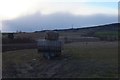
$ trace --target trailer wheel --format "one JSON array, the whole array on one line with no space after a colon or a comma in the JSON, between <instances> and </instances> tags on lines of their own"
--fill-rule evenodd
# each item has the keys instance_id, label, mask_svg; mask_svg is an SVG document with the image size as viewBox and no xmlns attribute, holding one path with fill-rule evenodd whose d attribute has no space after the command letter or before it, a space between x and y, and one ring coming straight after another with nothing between
<instances>
[{"instance_id":1,"label":"trailer wheel","mask_svg":"<svg viewBox=\"0 0 120 80\"><path fill-rule=\"evenodd\" d=\"M52 55L51 57L50 53L43 53L43 56L44 58L49 60L52 59Z\"/></svg>"},{"instance_id":2,"label":"trailer wheel","mask_svg":"<svg viewBox=\"0 0 120 80\"><path fill-rule=\"evenodd\" d=\"M61 52L60 52L55 55L58 57L61 55Z\"/></svg>"}]
</instances>

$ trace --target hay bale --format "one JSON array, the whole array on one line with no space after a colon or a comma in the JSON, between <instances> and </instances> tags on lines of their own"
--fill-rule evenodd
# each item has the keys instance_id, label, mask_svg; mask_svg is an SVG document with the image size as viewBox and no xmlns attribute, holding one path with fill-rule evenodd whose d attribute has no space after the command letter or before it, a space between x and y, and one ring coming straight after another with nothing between
<instances>
[{"instance_id":1,"label":"hay bale","mask_svg":"<svg viewBox=\"0 0 120 80\"><path fill-rule=\"evenodd\" d=\"M48 31L47 33L46 31L45 39L48 40L58 40L59 38L59 34L57 32L53 31Z\"/></svg>"}]
</instances>

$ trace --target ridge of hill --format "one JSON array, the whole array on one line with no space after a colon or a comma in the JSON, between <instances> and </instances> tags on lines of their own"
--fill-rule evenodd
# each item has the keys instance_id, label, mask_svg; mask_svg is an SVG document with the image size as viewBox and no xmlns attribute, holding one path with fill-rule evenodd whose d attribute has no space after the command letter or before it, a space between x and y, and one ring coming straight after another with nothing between
<instances>
[{"instance_id":1,"label":"ridge of hill","mask_svg":"<svg viewBox=\"0 0 120 80\"><path fill-rule=\"evenodd\" d=\"M52 31L75 31L80 30L78 31L86 30L99 31L115 31L120 30L120 28L118 27L120 24L120 23L111 23L113 24L108 24L95 26L87 27L77 28L63 29L56 29ZM43 30L41 31L35 31L36 33L39 32L43 32L48 31L50 30Z\"/></svg>"}]
</instances>

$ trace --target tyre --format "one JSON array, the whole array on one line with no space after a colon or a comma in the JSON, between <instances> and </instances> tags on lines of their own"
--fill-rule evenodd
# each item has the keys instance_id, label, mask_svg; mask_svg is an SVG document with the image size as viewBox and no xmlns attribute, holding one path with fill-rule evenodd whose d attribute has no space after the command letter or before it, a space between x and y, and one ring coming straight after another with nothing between
<instances>
[{"instance_id":1,"label":"tyre","mask_svg":"<svg viewBox=\"0 0 120 80\"><path fill-rule=\"evenodd\" d=\"M44 58L49 60L52 59L52 55L51 57L50 53L43 53L43 56Z\"/></svg>"}]
</instances>

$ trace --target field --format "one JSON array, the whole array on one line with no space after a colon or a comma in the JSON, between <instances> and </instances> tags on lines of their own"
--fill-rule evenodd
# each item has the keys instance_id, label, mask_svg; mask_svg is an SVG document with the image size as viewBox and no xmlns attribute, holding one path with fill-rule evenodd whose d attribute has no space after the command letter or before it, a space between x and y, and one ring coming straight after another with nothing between
<instances>
[{"instance_id":1,"label":"field","mask_svg":"<svg viewBox=\"0 0 120 80\"><path fill-rule=\"evenodd\" d=\"M118 76L118 43L116 42L101 41L97 42L76 42L65 44L64 43L64 48L61 56L53 60L44 60L40 53L38 55L37 49L28 49L11 51L3 52L3 78L8 77L28 78L32 77L39 78L46 78L44 77L51 78L77 78L97 78L110 77L117 78Z\"/></svg>"},{"instance_id":2,"label":"field","mask_svg":"<svg viewBox=\"0 0 120 80\"><path fill-rule=\"evenodd\" d=\"M3 78L16 78L14 77L21 78L31 78L29 77L36 78L85 78L112 78L117 78L119 74L118 73L118 46L119 34L118 29L119 31L118 23L114 24L104 25L93 27L84 28L72 29L58 30L56 31L60 34L59 39L65 42L63 51L61 56L51 60L47 60L42 57L41 54L43 53L38 53L37 50L36 41L39 39L44 39L46 31L40 31L27 33L27 32L14 33L14 37L9 37L11 33L3 33L2 40L2 67L3 71L2 69Z\"/></svg>"}]
</instances>

